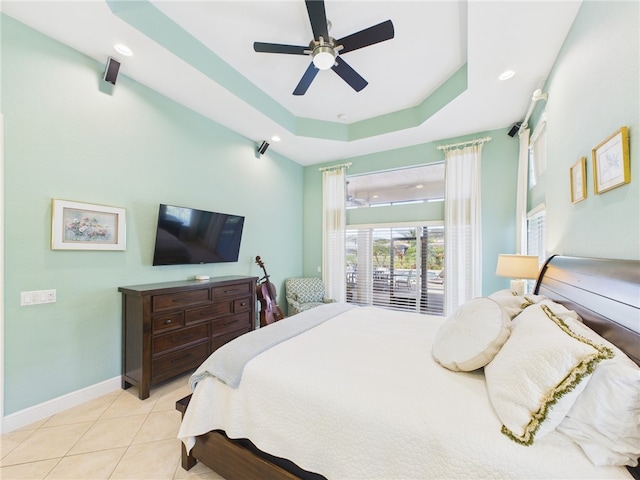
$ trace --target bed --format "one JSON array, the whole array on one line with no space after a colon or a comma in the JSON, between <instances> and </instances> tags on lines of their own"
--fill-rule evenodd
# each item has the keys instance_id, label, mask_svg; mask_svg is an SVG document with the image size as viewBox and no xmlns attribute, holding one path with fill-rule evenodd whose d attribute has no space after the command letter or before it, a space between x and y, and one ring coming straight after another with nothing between
<instances>
[{"instance_id":1,"label":"bed","mask_svg":"<svg viewBox=\"0 0 640 480\"><path fill-rule=\"evenodd\" d=\"M520 322L486 367L454 372L435 361L431 345L442 337L444 319L409 313L400 314L375 308L328 305L304 313L242 337L251 348L234 357L219 350L216 366L198 370L193 394L179 401L176 407L184 413L181 431L183 468L189 469L199 460L228 480L258 478L290 479L310 478L640 478L637 467L595 466L578 443L557 429L541 433L550 420L543 419L533 430L535 441L515 435L494 401L494 382L500 365L515 363L510 357L502 358L524 322L525 315L553 304L552 316L573 322L562 307L578 313L583 322L626 354L625 361L640 364L640 261L553 256L544 265L531 298L540 304L524 307L512 322ZM594 383L591 379L614 354L602 346L600 364L585 364L591 371L550 403L550 414L566 402L573 413ZM281 323L284 339L274 339ZM292 320L296 321L292 334L287 329ZM634 410L630 421L640 421Z\"/></svg>"}]
</instances>

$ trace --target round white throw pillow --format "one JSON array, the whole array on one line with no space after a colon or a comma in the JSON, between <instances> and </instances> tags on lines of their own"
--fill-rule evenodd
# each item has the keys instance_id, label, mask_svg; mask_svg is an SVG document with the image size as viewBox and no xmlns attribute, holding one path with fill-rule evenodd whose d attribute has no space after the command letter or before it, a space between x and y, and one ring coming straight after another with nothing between
<instances>
[{"instance_id":1,"label":"round white throw pillow","mask_svg":"<svg viewBox=\"0 0 640 480\"><path fill-rule=\"evenodd\" d=\"M432 354L436 361L446 368L456 371L471 371L483 367L492 360L509 337L511 330L511 321L504 309L494 300L484 297L474 299L460 306L441 326L436 334L432 349Z\"/></svg>"}]
</instances>

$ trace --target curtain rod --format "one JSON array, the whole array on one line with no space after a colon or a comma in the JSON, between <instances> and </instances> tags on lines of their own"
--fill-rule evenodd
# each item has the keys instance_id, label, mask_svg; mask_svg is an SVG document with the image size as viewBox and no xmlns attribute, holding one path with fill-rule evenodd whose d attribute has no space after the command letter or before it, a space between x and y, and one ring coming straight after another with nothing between
<instances>
[{"instance_id":1,"label":"curtain rod","mask_svg":"<svg viewBox=\"0 0 640 480\"><path fill-rule=\"evenodd\" d=\"M319 171L323 172L323 171L336 169L343 168L348 168L353 164L350 162L342 164L340 164L326 167L322 167L318 169Z\"/></svg>"},{"instance_id":2,"label":"curtain rod","mask_svg":"<svg viewBox=\"0 0 640 480\"><path fill-rule=\"evenodd\" d=\"M475 145L484 143L492 140L492 137L486 137L482 138L452 144L442 145L437 146L437 150L451 149L456 148L462 146Z\"/></svg>"}]
</instances>

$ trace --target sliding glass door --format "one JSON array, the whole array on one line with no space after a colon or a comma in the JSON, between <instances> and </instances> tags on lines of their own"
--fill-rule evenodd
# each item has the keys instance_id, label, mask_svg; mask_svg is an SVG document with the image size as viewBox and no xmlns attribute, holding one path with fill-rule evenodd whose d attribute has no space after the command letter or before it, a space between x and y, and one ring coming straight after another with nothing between
<instances>
[{"instance_id":1,"label":"sliding glass door","mask_svg":"<svg viewBox=\"0 0 640 480\"><path fill-rule=\"evenodd\" d=\"M432 222L427 224L379 226L348 226L346 234L346 262L347 302L362 305L372 305L401 310L439 315L443 315L444 281L443 273L444 257L444 229L441 222Z\"/></svg>"}]
</instances>

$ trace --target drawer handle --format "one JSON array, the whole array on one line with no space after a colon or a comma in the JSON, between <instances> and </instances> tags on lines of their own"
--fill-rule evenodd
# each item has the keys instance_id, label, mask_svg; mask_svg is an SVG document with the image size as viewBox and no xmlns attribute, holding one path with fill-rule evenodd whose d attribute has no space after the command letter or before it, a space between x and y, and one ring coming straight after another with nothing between
<instances>
[{"instance_id":1,"label":"drawer handle","mask_svg":"<svg viewBox=\"0 0 640 480\"><path fill-rule=\"evenodd\" d=\"M178 343L176 342L187 340L193 337L194 336L193 334L189 334L189 335L181 337L182 338L174 338L171 340L173 344L174 343Z\"/></svg>"},{"instance_id":2,"label":"drawer handle","mask_svg":"<svg viewBox=\"0 0 640 480\"><path fill-rule=\"evenodd\" d=\"M183 360L191 357L193 355L189 353L189 354L184 355L179 358L174 359L170 362L173 364L174 364Z\"/></svg>"},{"instance_id":3,"label":"drawer handle","mask_svg":"<svg viewBox=\"0 0 640 480\"><path fill-rule=\"evenodd\" d=\"M165 321L165 325L171 324L173 322L171 321L173 320L169 319Z\"/></svg>"},{"instance_id":4,"label":"drawer handle","mask_svg":"<svg viewBox=\"0 0 640 480\"><path fill-rule=\"evenodd\" d=\"M246 302L242 302L241 301L240 306L245 306L246 304Z\"/></svg>"}]
</instances>

